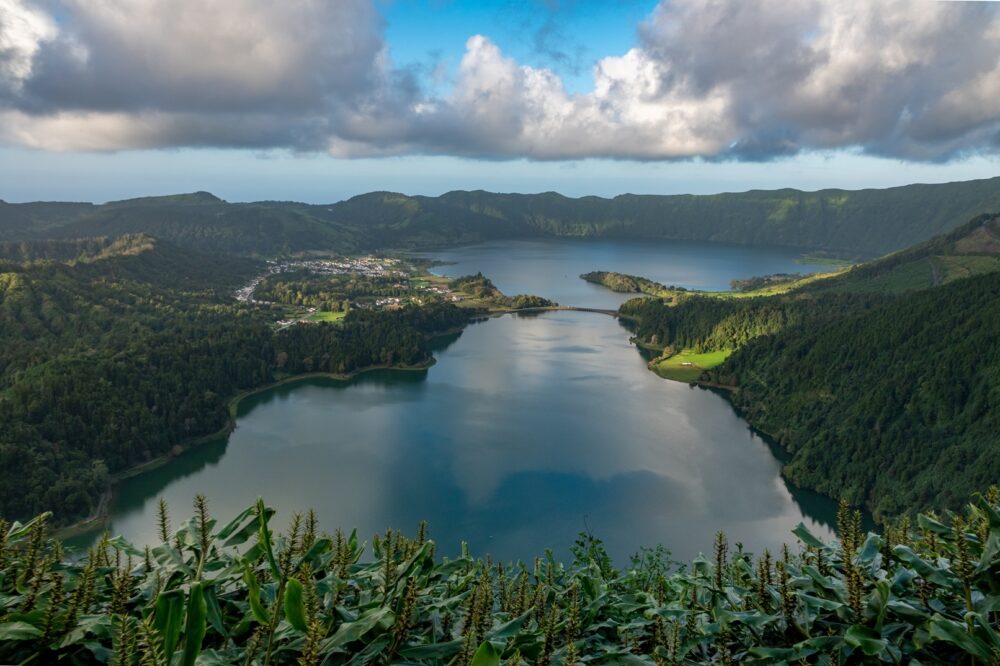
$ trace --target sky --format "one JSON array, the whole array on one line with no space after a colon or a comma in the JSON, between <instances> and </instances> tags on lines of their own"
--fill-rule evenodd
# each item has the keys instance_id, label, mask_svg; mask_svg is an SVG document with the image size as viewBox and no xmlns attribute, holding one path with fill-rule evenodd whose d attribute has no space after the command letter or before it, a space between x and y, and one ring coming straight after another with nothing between
<instances>
[{"instance_id":1,"label":"sky","mask_svg":"<svg viewBox=\"0 0 1000 666\"><path fill-rule=\"evenodd\" d=\"M555 190L571 196L631 193L704 193L785 187L853 189L1000 176L1000 7L995 3L826 0L604 0L295 0L0 0L0 198L7 200L108 200L206 189L230 201L273 199L331 202L376 189L433 195L456 189L531 192Z\"/></svg>"}]
</instances>

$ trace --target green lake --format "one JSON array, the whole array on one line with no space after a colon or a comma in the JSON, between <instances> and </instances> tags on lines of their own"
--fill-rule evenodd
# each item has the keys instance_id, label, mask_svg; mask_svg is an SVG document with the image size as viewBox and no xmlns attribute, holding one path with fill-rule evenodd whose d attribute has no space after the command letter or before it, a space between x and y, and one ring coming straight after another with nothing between
<instances>
[{"instance_id":1,"label":"green lake","mask_svg":"<svg viewBox=\"0 0 1000 666\"><path fill-rule=\"evenodd\" d=\"M391 526L410 532L425 518L442 554L456 553L464 539L474 552L504 559L529 559L549 547L564 556L578 533L587 529L603 539L618 563L641 547L664 544L681 560L710 550L715 531L726 530L729 542L756 551L793 539L788 532L801 520L821 536L829 536L835 509L833 501L789 487L780 476L778 453L742 421L722 395L660 379L646 369L643 357L628 341L629 331L611 316L581 312L551 312L537 315L507 315L471 325L459 335L438 341L437 364L425 371L374 371L347 382L312 379L271 389L242 401L235 431L229 437L201 447L119 485L113 501L111 531L141 544L153 540L157 499L166 498L176 519L189 515L192 496L206 493L214 514L225 521L260 496L279 509L277 524L283 526L292 512L315 508L325 529L357 527L364 539ZM647 245L548 241L519 245L476 246L437 253L453 263L442 270L482 271L507 292L531 291L575 306L613 306L621 297L582 282L576 275L590 269L620 270L630 250L636 259L629 271L683 286L724 288L729 279L763 273L803 270L792 252L700 244Z\"/></svg>"}]
</instances>

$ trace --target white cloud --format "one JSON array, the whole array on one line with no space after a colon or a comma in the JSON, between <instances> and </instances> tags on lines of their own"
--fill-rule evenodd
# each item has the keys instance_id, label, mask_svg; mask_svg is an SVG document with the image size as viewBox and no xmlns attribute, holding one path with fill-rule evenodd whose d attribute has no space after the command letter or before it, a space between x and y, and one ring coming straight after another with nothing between
<instances>
[{"instance_id":1,"label":"white cloud","mask_svg":"<svg viewBox=\"0 0 1000 666\"><path fill-rule=\"evenodd\" d=\"M570 95L555 71L518 64L483 34L469 38L452 89L436 96L423 90L416 75L389 62L380 17L369 0L247 0L237 4L221 0L62 0L59 27L41 5L19 0L0 0L0 140L49 149L100 150L179 146L281 147L339 155L444 154L502 158L567 159L597 156L649 160L707 157L763 159L802 150L848 148L918 160L939 160L967 153L995 154L1000 147L1000 19L995 5L968 3L740 0L673 0L661 3L640 27L638 44L625 54L606 57L594 65L592 91Z\"/></svg>"},{"instance_id":2,"label":"white cloud","mask_svg":"<svg viewBox=\"0 0 1000 666\"><path fill-rule=\"evenodd\" d=\"M43 42L53 39L57 33L56 26L50 17L38 9L26 6L21 0L0 0L0 92L5 87L18 91L25 80L31 76L35 57Z\"/></svg>"}]
</instances>

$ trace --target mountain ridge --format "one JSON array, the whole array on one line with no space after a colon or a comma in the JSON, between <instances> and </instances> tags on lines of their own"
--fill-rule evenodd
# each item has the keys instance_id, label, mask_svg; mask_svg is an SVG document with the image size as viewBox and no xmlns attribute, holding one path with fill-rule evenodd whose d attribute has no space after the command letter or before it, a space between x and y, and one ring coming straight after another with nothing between
<instances>
[{"instance_id":1,"label":"mountain ridge","mask_svg":"<svg viewBox=\"0 0 1000 666\"><path fill-rule=\"evenodd\" d=\"M145 233L204 251L269 256L321 250L343 252L436 247L503 239L551 237L682 240L778 246L857 257L871 257L906 248L948 231L976 215L1000 209L1000 177L938 184L915 184L882 189L801 191L791 188L714 194L585 196L574 198L554 192L531 194L455 190L435 197L376 190L330 204L269 201L229 203L206 191L122 200L103 204L48 202L0 203L0 240L31 240Z\"/></svg>"}]
</instances>

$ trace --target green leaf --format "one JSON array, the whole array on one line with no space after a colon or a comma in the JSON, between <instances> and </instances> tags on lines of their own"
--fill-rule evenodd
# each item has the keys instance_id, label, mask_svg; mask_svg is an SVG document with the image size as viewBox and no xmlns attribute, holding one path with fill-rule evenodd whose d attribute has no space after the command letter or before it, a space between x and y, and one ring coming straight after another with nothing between
<instances>
[{"instance_id":1,"label":"green leaf","mask_svg":"<svg viewBox=\"0 0 1000 666\"><path fill-rule=\"evenodd\" d=\"M881 539L877 534L869 533L856 559L857 563L862 564L868 564L872 562L879 551Z\"/></svg>"},{"instance_id":2,"label":"green leaf","mask_svg":"<svg viewBox=\"0 0 1000 666\"><path fill-rule=\"evenodd\" d=\"M103 614L97 615L86 615L79 618L76 625L66 634L60 642L59 647L63 648L77 644L85 644L87 635L100 639L111 641L113 629L110 615Z\"/></svg>"},{"instance_id":3,"label":"green leaf","mask_svg":"<svg viewBox=\"0 0 1000 666\"><path fill-rule=\"evenodd\" d=\"M967 653L987 663L992 657L991 651L985 642L969 634L965 625L948 619L936 613L930 620L930 637L934 640L942 640L958 647Z\"/></svg>"},{"instance_id":4,"label":"green leaf","mask_svg":"<svg viewBox=\"0 0 1000 666\"><path fill-rule=\"evenodd\" d=\"M412 646L403 648L400 652L402 656L411 659L431 659L445 661L450 657L458 653L462 648L464 644L464 640L459 639L446 642L431 644Z\"/></svg>"},{"instance_id":5,"label":"green leaf","mask_svg":"<svg viewBox=\"0 0 1000 666\"><path fill-rule=\"evenodd\" d=\"M26 523L22 524L15 521L8 530L6 539L8 543L14 543L26 537L31 532L35 525L44 520L46 521L52 516L52 512L46 512L37 516Z\"/></svg>"},{"instance_id":6,"label":"green leaf","mask_svg":"<svg viewBox=\"0 0 1000 666\"><path fill-rule=\"evenodd\" d=\"M800 522L792 531L793 534L801 540L804 545L816 548L825 549L827 546L819 538L812 534L804 524Z\"/></svg>"},{"instance_id":7,"label":"green leaf","mask_svg":"<svg viewBox=\"0 0 1000 666\"><path fill-rule=\"evenodd\" d=\"M235 518L218 532L216 536L218 540L223 542L224 547L240 545L248 540L255 532L257 528L256 511L256 506L251 506L244 510Z\"/></svg>"},{"instance_id":8,"label":"green leaf","mask_svg":"<svg viewBox=\"0 0 1000 666\"><path fill-rule=\"evenodd\" d=\"M15 641L28 640L42 636L42 631L27 622L19 621L12 622L0 623L0 642L7 641Z\"/></svg>"},{"instance_id":9,"label":"green leaf","mask_svg":"<svg viewBox=\"0 0 1000 666\"><path fill-rule=\"evenodd\" d=\"M256 576L250 568L249 564L244 565L243 579L248 588L248 597L252 613L257 622L261 624L268 624L270 619L268 614L260 600L260 587L258 582Z\"/></svg>"},{"instance_id":10,"label":"green leaf","mask_svg":"<svg viewBox=\"0 0 1000 666\"><path fill-rule=\"evenodd\" d=\"M917 515L917 523L920 528L940 535L949 536L952 534L952 529L924 514Z\"/></svg>"},{"instance_id":11,"label":"green leaf","mask_svg":"<svg viewBox=\"0 0 1000 666\"><path fill-rule=\"evenodd\" d=\"M470 666L500 666L500 652L495 648L491 642L487 641L483 641L476 652Z\"/></svg>"},{"instance_id":12,"label":"green leaf","mask_svg":"<svg viewBox=\"0 0 1000 666\"><path fill-rule=\"evenodd\" d=\"M297 630L304 633L308 630L305 605L303 598L303 587L300 581L294 578L287 580L285 591L284 600L284 609L286 617L291 625Z\"/></svg>"},{"instance_id":13,"label":"green leaf","mask_svg":"<svg viewBox=\"0 0 1000 666\"><path fill-rule=\"evenodd\" d=\"M207 631L207 607L201 582L194 582L191 587L187 610L187 619L185 627L185 640L182 661L182 666L193 666L201 650L202 643Z\"/></svg>"},{"instance_id":14,"label":"green leaf","mask_svg":"<svg viewBox=\"0 0 1000 666\"><path fill-rule=\"evenodd\" d=\"M879 654L887 646L887 641L881 638L880 634L872 629L861 625L852 625L846 632L844 636L845 641L848 645L856 648L860 647L866 655L871 656Z\"/></svg>"},{"instance_id":15,"label":"green leaf","mask_svg":"<svg viewBox=\"0 0 1000 666\"><path fill-rule=\"evenodd\" d=\"M922 578L931 582L947 587L953 587L958 583L956 579L925 561L913 552L908 546L898 545L893 548L893 553L895 557L911 566Z\"/></svg>"},{"instance_id":16,"label":"green leaf","mask_svg":"<svg viewBox=\"0 0 1000 666\"><path fill-rule=\"evenodd\" d=\"M517 617L497 627L496 630L489 632L488 635L491 639L498 639L500 640L509 638L517 634L521 629L525 623L529 621L532 616L536 611L532 609Z\"/></svg>"},{"instance_id":17,"label":"green leaf","mask_svg":"<svg viewBox=\"0 0 1000 666\"><path fill-rule=\"evenodd\" d=\"M265 506L262 498L259 498L257 504L257 515L259 542L262 546L271 571L275 579L279 579L283 576L274 554L271 539L271 535L268 524L271 514Z\"/></svg>"},{"instance_id":18,"label":"green leaf","mask_svg":"<svg viewBox=\"0 0 1000 666\"><path fill-rule=\"evenodd\" d=\"M316 540L307 552L301 557L301 562L307 562L316 567L319 562L319 558L324 554L332 550L332 541L328 538L321 538Z\"/></svg>"},{"instance_id":19,"label":"green leaf","mask_svg":"<svg viewBox=\"0 0 1000 666\"><path fill-rule=\"evenodd\" d=\"M1000 533L994 530L989 535L985 544L984 544L981 556L976 568L975 573L979 574L988 570L995 564L1000 556Z\"/></svg>"},{"instance_id":20,"label":"green leaf","mask_svg":"<svg viewBox=\"0 0 1000 666\"><path fill-rule=\"evenodd\" d=\"M225 625L222 615L222 610L218 598L214 583L209 583L204 586L204 591L208 615L208 620L215 631L225 638L229 638L229 633Z\"/></svg>"},{"instance_id":21,"label":"green leaf","mask_svg":"<svg viewBox=\"0 0 1000 666\"><path fill-rule=\"evenodd\" d=\"M177 644L181 631L183 616L183 607L184 603L183 592L178 589L159 593L155 605L154 626L162 638L164 654L168 656L172 655Z\"/></svg>"},{"instance_id":22,"label":"green leaf","mask_svg":"<svg viewBox=\"0 0 1000 666\"><path fill-rule=\"evenodd\" d=\"M331 638L324 642L324 649L326 650L347 645L359 639L383 620L387 620L391 623L395 618L390 608L380 607L365 612L355 621L342 624Z\"/></svg>"}]
</instances>

